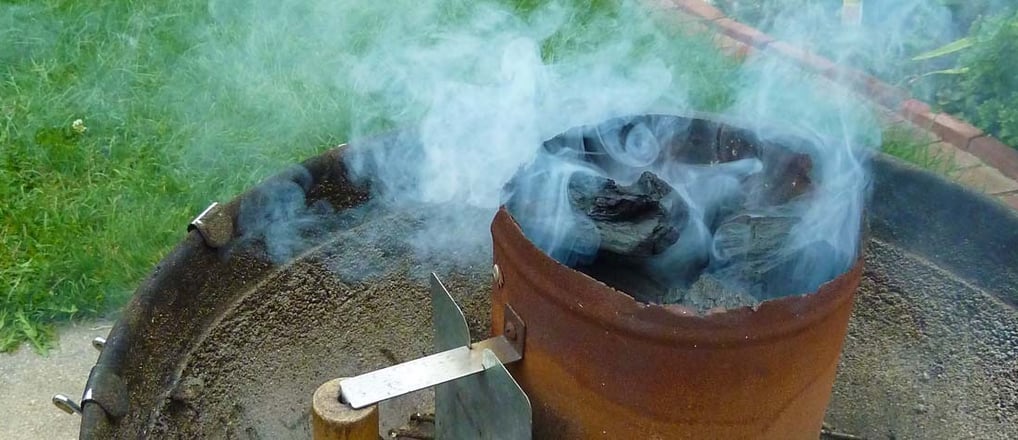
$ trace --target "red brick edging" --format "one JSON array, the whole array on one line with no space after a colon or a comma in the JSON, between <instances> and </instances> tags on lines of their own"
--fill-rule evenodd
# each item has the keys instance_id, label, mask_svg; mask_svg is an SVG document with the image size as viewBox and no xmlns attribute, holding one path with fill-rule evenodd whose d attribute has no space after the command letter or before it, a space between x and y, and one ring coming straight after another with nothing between
<instances>
[{"instance_id":1,"label":"red brick edging","mask_svg":"<svg viewBox=\"0 0 1018 440\"><path fill-rule=\"evenodd\" d=\"M707 22L721 33L745 46L743 50L735 51L742 54L755 50L768 52L785 58L804 68L841 83L846 83L858 93L877 103L894 111L920 128L929 132L946 142L977 157L986 164L998 170L1010 179L1018 180L1018 151L968 123L946 113L935 113L927 103L910 98L907 92L860 71L840 66L828 59L771 36L755 28L725 16L723 12L702 0L667 0L683 11Z\"/></svg>"}]
</instances>

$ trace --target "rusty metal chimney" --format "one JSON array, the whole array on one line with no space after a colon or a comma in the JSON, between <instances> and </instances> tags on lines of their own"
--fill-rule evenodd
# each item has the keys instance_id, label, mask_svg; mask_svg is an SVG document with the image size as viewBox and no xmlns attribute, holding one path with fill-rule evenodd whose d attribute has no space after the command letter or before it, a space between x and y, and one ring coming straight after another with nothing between
<instances>
[{"instance_id":1,"label":"rusty metal chimney","mask_svg":"<svg viewBox=\"0 0 1018 440\"><path fill-rule=\"evenodd\" d=\"M530 241L504 206L497 214L491 226L496 274L492 297L492 334L504 334L506 304L512 307L527 326L527 340L521 362L506 366L533 402L533 438L586 439L736 439L815 440L820 432L862 267L861 255L848 272L825 284L815 293L766 301L754 309L747 307L699 315L683 306L645 304L551 258Z\"/></svg>"}]
</instances>

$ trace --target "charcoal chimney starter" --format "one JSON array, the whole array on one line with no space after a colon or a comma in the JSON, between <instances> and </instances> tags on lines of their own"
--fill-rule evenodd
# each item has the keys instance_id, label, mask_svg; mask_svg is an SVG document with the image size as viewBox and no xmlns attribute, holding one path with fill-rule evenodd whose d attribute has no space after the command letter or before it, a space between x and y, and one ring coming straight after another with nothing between
<instances>
[{"instance_id":1,"label":"charcoal chimney starter","mask_svg":"<svg viewBox=\"0 0 1018 440\"><path fill-rule=\"evenodd\" d=\"M526 324L527 334L522 360L506 366L532 401L534 438L588 439L593 438L675 439L684 438L815 440L821 429L862 269L862 256L857 254L849 269L809 293L794 292L763 301L753 307L717 309L702 313L682 305L647 303L554 259L530 240L512 210L503 205L492 222L494 263L498 274L492 288L492 333L497 336L505 331L504 311L508 304Z\"/></svg>"}]
</instances>

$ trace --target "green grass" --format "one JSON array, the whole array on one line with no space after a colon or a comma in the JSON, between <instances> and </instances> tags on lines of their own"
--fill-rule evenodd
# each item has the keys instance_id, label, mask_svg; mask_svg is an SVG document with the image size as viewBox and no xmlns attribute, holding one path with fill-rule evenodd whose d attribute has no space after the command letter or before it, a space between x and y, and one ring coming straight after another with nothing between
<instances>
[{"instance_id":1,"label":"green grass","mask_svg":"<svg viewBox=\"0 0 1018 440\"><path fill-rule=\"evenodd\" d=\"M883 152L913 164L921 168L949 176L956 172L958 167L953 158L944 153L930 147L932 141L923 138L913 131L899 125L885 127L883 132L882 147Z\"/></svg>"},{"instance_id":2,"label":"green grass","mask_svg":"<svg viewBox=\"0 0 1018 440\"><path fill-rule=\"evenodd\" d=\"M251 110L230 89L195 77L208 60L188 55L202 40L186 38L204 18L198 2L43 1L0 3L0 21L9 26L0 32L5 43L0 50L0 215L0 351L12 350L25 340L42 351L49 345L55 321L103 314L124 303L136 283L182 235L186 221L212 200L225 198L288 163L336 142L344 134L342 129L284 133L269 123L270 115ZM86 131L72 130L73 120L83 119ZM219 108L208 108L213 92Z\"/></svg>"},{"instance_id":3,"label":"green grass","mask_svg":"<svg viewBox=\"0 0 1018 440\"><path fill-rule=\"evenodd\" d=\"M392 20L399 20L419 2L315 2L279 7L275 2L131 0L0 0L0 201L0 351L10 351L26 341L42 352L51 344L55 322L107 314L123 304L141 278L183 235L186 222L213 200L225 200L268 175L358 133L367 133L414 119L421 103L384 95L384 90L362 90L354 76L345 74ZM562 62L624 37L636 42L626 57L662 56L669 65L683 66L674 75L691 86L690 105L707 110L722 109L731 102L730 80L735 66L704 41L656 26L646 12L607 1L576 2L564 25L542 42L543 57L549 62ZM443 2L434 16L434 29L454 27L467 17L475 2ZM541 19L537 1L504 1L525 21ZM79 118L88 130L71 128ZM341 20L348 25L333 30L334 21ZM340 10L315 10L325 4Z\"/></svg>"}]
</instances>

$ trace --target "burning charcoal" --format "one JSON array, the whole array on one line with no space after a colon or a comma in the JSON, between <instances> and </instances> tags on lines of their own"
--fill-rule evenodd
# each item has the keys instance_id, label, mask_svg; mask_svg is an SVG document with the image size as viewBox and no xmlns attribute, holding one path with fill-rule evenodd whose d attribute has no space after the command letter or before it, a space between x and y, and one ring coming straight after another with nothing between
<instances>
[{"instance_id":1,"label":"burning charcoal","mask_svg":"<svg viewBox=\"0 0 1018 440\"><path fill-rule=\"evenodd\" d=\"M766 274L785 260L782 256L791 230L798 221L796 217L776 216L757 216L744 214L725 219L716 230L714 243L717 257L708 270L728 285L744 285L750 294L757 298L762 298L768 290Z\"/></svg>"},{"instance_id":2,"label":"burning charcoal","mask_svg":"<svg viewBox=\"0 0 1018 440\"><path fill-rule=\"evenodd\" d=\"M688 214L686 205L666 183L650 172L644 172L633 185L623 186L611 179L589 175L576 176L571 180L568 188L569 198L574 208L589 219L600 242L598 254L605 253L617 256L643 258L659 254L678 240L681 226L685 224Z\"/></svg>"},{"instance_id":3,"label":"burning charcoal","mask_svg":"<svg viewBox=\"0 0 1018 440\"><path fill-rule=\"evenodd\" d=\"M723 125L718 128L715 158L716 162L728 162L755 157L759 157L759 152L755 144L744 130L737 130Z\"/></svg>"},{"instance_id":4,"label":"burning charcoal","mask_svg":"<svg viewBox=\"0 0 1018 440\"><path fill-rule=\"evenodd\" d=\"M715 308L730 309L742 307L752 307L760 303L757 299L743 291L726 288L721 281L713 275L704 273L687 289L674 288L669 290L664 302L680 304L695 310L701 314Z\"/></svg>"},{"instance_id":5,"label":"burning charcoal","mask_svg":"<svg viewBox=\"0 0 1018 440\"><path fill-rule=\"evenodd\" d=\"M718 124L711 121L664 115L653 115L612 119L598 125L572 129L547 141L542 145L545 151L561 157L582 158L586 161L606 170L626 164L619 161L618 151L629 150L629 143L637 138L631 136L649 133L657 140L659 150L654 149L632 152L636 159L645 163L660 161L667 163L674 162L705 165L717 162L716 144L718 137Z\"/></svg>"},{"instance_id":6,"label":"burning charcoal","mask_svg":"<svg viewBox=\"0 0 1018 440\"><path fill-rule=\"evenodd\" d=\"M685 128L672 131L665 142L668 161L687 164L706 165L719 162L717 153L718 147L718 131L720 126L717 122L701 119L692 119L688 120L677 120L676 123Z\"/></svg>"},{"instance_id":7,"label":"burning charcoal","mask_svg":"<svg viewBox=\"0 0 1018 440\"><path fill-rule=\"evenodd\" d=\"M775 204L782 204L803 194L808 191L812 183L810 177L813 164L809 154L795 153L780 150L770 154L775 158L769 163L765 163L765 169L771 183L769 194L770 201Z\"/></svg>"},{"instance_id":8,"label":"burning charcoal","mask_svg":"<svg viewBox=\"0 0 1018 440\"><path fill-rule=\"evenodd\" d=\"M812 168L812 161L809 155L780 150L764 152L763 163L763 172L753 175L743 183L746 203L745 209L757 209L771 207L785 204L808 192L812 186L810 175Z\"/></svg>"},{"instance_id":9,"label":"burning charcoal","mask_svg":"<svg viewBox=\"0 0 1018 440\"><path fill-rule=\"evenodd\" d=\"M747 181L747 191L756 206L771 206L783 204L807 192L811 185L810 175L813 164L809 155L795 152L774 144L758 140L753 134L744 130L721 126L718 130L715 157L716 162L730 162L750 158L762 159L764 171Z\"/></svg>"}]
</instances>

